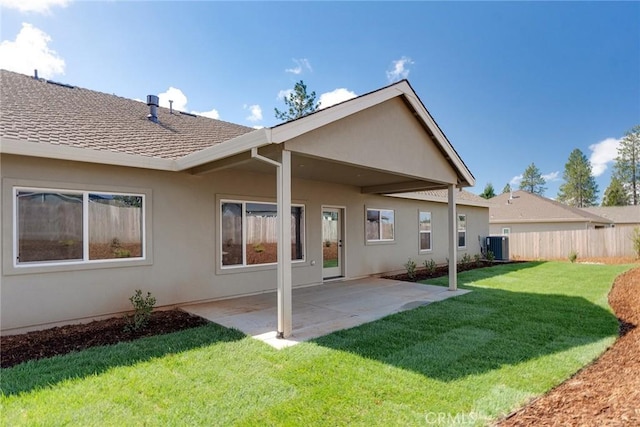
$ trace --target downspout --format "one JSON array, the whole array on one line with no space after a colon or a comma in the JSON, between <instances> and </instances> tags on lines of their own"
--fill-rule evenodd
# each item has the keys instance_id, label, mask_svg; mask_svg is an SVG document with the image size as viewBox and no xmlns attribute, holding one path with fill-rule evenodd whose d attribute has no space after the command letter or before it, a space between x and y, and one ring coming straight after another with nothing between
<instances>
[{"instance_id":1,"label":"downspout","mask_svg":"<svg viewBox=\"0 0 640 427\"><path fill-rule=\"evenodd\" d=\"M251 158L258 160L276 167L277 171L277 208L278 242L277 279L277 313L278 321L277 338L286 338L291 334L292 324L291 281L291 246L285 243L291 241L291 216L285 212L291 212L291 204L290 151L282 150L282 163L258 154L258 148L254 146L251 150ZM285 169L290 173L285 177Z\"/></svg>"}]
</instances>

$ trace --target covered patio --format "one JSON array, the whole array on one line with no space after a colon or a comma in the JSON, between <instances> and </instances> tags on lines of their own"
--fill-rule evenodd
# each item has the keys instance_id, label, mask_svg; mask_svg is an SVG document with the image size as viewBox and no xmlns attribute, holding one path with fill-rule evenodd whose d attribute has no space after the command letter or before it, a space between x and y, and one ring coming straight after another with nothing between
<instances>
[{"instance_id":1,"label":"covered patio","mask_svg":"<svg viewBox=\"0 0 640 427\"><path fill-rule=\"evenodd\" d=\"M224 326L237 329L276 348L283 348L340 330L353 327L379 319L388 315L426 305L452 297L465 294L468 290L451 291L444 287L377 278L366 278L362 279L335 281L316 286L293 289L293 333L285 339L277 338L277 329L278 325L277 308L273 303L275 297L273 292L184 306L183 310Z\"/></svg>"}]
</instances>

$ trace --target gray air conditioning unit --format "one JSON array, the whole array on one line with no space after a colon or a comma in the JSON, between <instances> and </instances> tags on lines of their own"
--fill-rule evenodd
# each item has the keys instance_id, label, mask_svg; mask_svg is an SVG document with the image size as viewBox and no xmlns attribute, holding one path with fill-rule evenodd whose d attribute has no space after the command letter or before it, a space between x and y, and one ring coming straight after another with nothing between
<instances>
[{"instance_id":1,"label":"gray air conditioning unit","mask_svg":"<svg viewBox=\"0 0 640 427\"><path fill-rule=\"evenodd\" d=\"M509 260L509 247L508 236L487 236L486 239L486 246L487 250L492 252L496 260L507 261Z\"/></svg>"}]
</instances>

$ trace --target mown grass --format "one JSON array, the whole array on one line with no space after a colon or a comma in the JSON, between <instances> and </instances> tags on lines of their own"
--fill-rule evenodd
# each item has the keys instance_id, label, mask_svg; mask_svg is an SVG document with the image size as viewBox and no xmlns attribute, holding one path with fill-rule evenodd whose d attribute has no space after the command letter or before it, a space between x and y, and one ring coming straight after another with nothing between
<instances>
[{"instance_id":1,"label":"mown grass","mask_svg":"<svg viewBox=\"0 0 640 427\"><path fill-rule=\"evenodd\" d=\"M19 365L1 372L3 425L390 425L485 424L513 410L531 398L547 391L596 357L614 341L618 324L607 305L607 294L614 277L630 267L556 263L529 263L499 266L459 274L460 286L474 290L469 294L404 312L349 330L341 331L280 351L235 331L212 325L176 333ZM446 285L446 278L428 282Z\"/></svg>"}]
</instances>

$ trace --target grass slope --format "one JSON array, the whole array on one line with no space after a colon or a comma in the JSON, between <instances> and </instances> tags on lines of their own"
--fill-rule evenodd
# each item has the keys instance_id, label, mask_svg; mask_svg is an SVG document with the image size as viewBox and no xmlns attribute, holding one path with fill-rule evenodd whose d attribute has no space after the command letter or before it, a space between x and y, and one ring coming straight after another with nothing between
<instances>
[{"instance_id":1,"label":"grass slope","mask_svg":"<svg viewBox=\"0 0 640 427\"><path fill-rule=\"evenodd\" d=\"M499 266L459 274L460 286L474 290L470 294L404 312L349 330L341 331L280 351L233 331L214 325L19 365L2 371L1 383L2 424L7 425L268 425L391 425L484 424L513 410L532 397L543 393L598 356L615 338L618 323L605 303L612 279L630 266L579 265L563 263L529 263ZM445 278L430 283L447 284Z\"/></svg>"}]
</instances>

